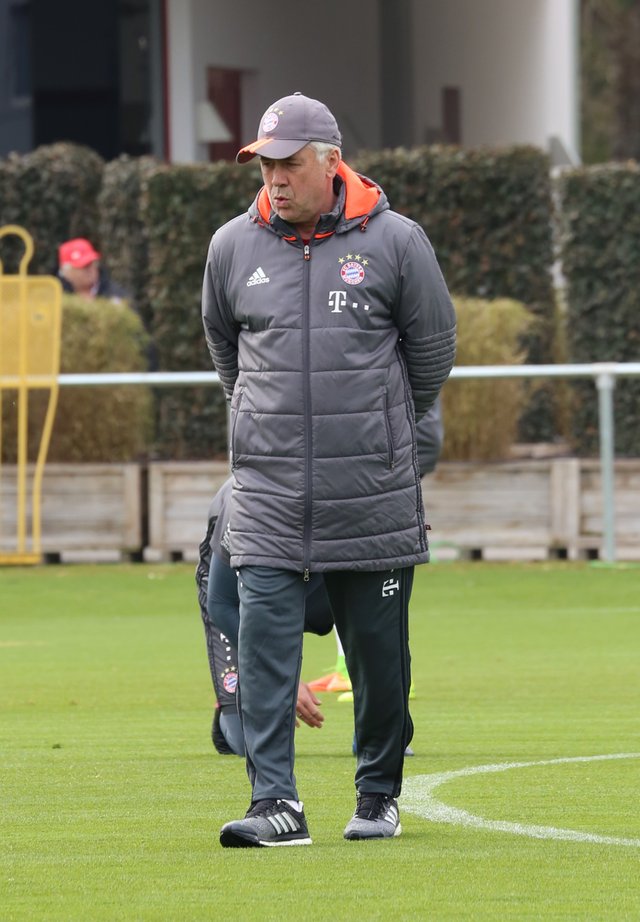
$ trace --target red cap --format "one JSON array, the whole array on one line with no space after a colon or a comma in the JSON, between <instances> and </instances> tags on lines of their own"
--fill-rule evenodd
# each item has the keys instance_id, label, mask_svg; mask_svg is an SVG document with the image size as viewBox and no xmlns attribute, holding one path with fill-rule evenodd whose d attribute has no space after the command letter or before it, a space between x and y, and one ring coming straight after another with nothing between
<instances>
[{"instance_id":1,"label":"red cap","mask_svg":"<svg viewBox=\"0 0 640 922\"><path fill-rule=\"evenodd\" d=\"M67 264L75 268L83 268L100 258L100 254L95 250L90 242L83 238L77 238L64 242L59 248L59 262L60 266Z\"/></svg>"}]
</instances>

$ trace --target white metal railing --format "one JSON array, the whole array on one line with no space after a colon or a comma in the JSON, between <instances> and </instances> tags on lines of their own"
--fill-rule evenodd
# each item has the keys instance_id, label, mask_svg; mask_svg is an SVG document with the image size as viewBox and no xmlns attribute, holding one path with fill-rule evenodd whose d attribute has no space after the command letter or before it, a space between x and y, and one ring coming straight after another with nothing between
<instances>
[{"instance_id":1,"label":"white metal railing","mask_svg":"<svg viewBox=\"0 0 640 922\"><path fill-rule=\"evenodd\" d=\"M613 398L617 377L640 377L640 362L626 363L605 362L588 364L488 366L456 366L451 373L451 379L491 378L581 378L594 380L598 393L599 437L603 518L604 561L614 562L616 558L615 531L614 454L614 425ZM216 372L154 372L63 374L58 375L59 386L147 384L151 386L173 385L220 384L219 377ZM9 376L0 376L0 387L17 387L17 380Z\"/></svg>"}]
</instances>

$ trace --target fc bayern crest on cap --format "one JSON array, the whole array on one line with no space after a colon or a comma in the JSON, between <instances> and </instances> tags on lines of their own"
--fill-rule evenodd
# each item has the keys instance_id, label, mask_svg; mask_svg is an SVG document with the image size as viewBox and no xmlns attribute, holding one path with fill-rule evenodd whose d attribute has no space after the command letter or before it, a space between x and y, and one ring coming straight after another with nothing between
<instances>
[{"instance_id":1,"label":"fc bayern crest on cap","mask_svg":"<svg viewBox=\"0 0 640 922\"><path fill-rule=\"evenodd\" d=\"M277 126L279 122L279 118L277 112L271 111L264 116L262 124L262 129L265 133L274 131Z\"/></svg>"}]
</instances>

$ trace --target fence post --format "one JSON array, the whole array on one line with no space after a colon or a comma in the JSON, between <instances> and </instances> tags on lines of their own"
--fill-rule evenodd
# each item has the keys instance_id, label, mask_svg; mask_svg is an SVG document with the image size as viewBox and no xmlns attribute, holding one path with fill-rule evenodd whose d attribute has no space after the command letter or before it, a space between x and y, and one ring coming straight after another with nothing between
<instances>
[{"instance_id":1,"label":"fence post","mask_svg":"<svg viewBox=\"0 0 640 922\"><path fill-rule=\"evenodd\" d=\"M613 394L616 382L615 374L601 365L602 370L598 371L596 378L596 384L598 391L601 482L604 552L604 560L608 562L614 562L616 558L615 529L614 459L615 448L614 429Z\"/></svg>"}]
</instances>

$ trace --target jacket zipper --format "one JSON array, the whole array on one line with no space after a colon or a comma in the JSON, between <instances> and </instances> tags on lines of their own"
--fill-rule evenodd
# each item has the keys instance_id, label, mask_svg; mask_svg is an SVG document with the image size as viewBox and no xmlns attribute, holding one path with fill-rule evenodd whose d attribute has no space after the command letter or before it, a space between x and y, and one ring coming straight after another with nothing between
<instances>
[{"instance_id":1,"label":"jacket zipper","mask_svg":"<svg viewBox=\"0 0 640 922\"><path fill-rule=\"evenodd\" d=\"M235 440L238 418L244 394L244 389L240 387L237 402L233 417L233 422L230 440L231 470L235 469L236 463L236 457Z\"/></svg>"},{"instance_id":2,"label":"jacket zipper","mask_svg":"<svg viewBox=\"0 0 640 922\"><path fill-rule=\"evenodd\" d=\"M310 561L311 531L312 487L312 461L311 454L312 444L311 423L310 358L310 269L309 264L311 257L309 244L305 244L303 248L303 256L305 264L304 279L303 318L303 385L305 448L305 492L303 538L303 578L306 583L310 577L309 567Z\"/></svg>"},{"instance_id":3,"label":"jacket zipper","mask_svg":"<svg viewBox=\"0 0 640 922\"><path fill-rule=\"evenodd\" d=\"M410 414L409 419L413 416L414 411L413 406L413 399L408 376L405 360L397 344L396 346L396 354L399 362L404 384L405 400L407 404L407 412ZM420 520L420 511L423 505L417 451L416 434L415 423L412 423L413 439L414 443L413 454L413 463L416 480L416 510L418 521ZM419 537L421 550L428 550L428 544L426 536L426 532L419 528Z\"/></svg>"},{"instance_id":4,"label":"jacket zipper","mask_svg":"<svg viewBox=\"0 0 640 922\"><path fill-rule=\"evenodd\" d=\"M395 457L392 433L388 407L388 394L385 388L383 395L383 405L388 447L388 462L390 470L395 469Z\"/></svg>"}]
</instances>

